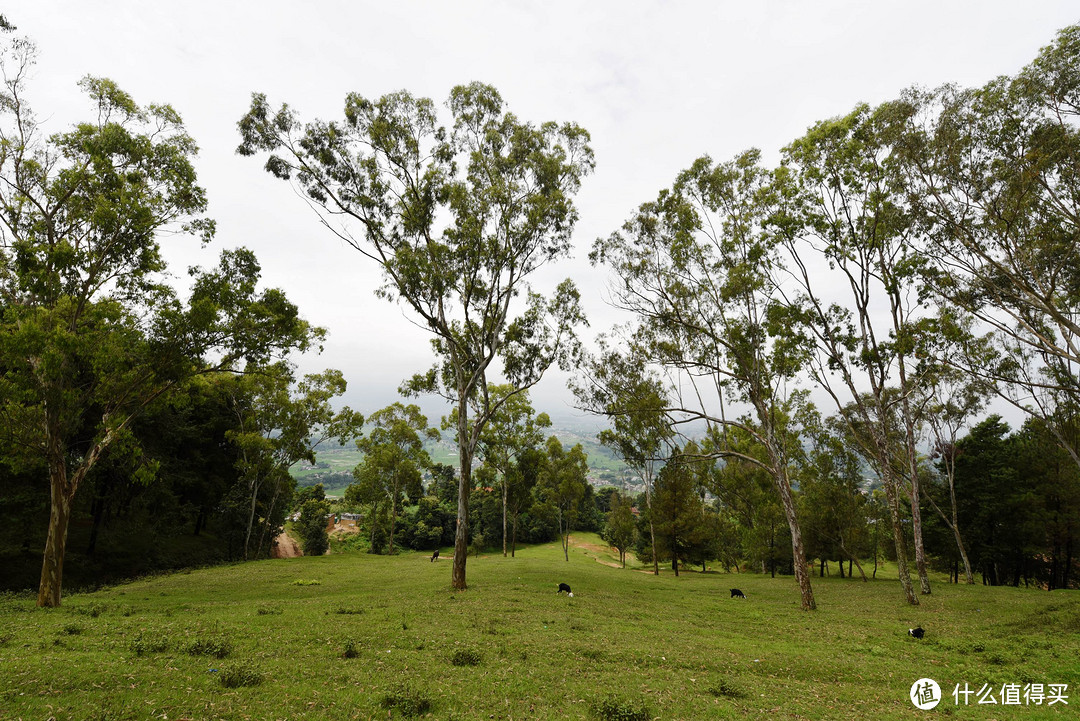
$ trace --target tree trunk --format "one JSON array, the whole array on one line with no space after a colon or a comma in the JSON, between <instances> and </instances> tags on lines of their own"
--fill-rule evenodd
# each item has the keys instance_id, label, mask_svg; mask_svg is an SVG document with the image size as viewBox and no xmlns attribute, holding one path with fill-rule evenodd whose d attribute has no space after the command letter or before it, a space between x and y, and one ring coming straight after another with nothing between
<instances>
[{"instance_id":1,"label":"tree trunk","mask_svg":"<svg viewBox=\"0 0 1080 721\"><path fill-rule=\"evenodd\" d=\"M51 507L47 539L44 555L37 602L38 607L59 607L61 603L62 575L73 493L68 487L66 468L62 459L50 459Z\"/></svg>"},{"instance_id":2,"label":"tree trunk","mask_svg":"<svg viewBox=\"0 0 1080 721\"><path fill-rule=\"evenodd\" d=\"M970 563L958 527L958 515L954 480L951 476L949 479L950 489L952 520L952 528L961 558L964 565L966 583L973 586L975 583Z\"/></svg>"},{"instance_id":3,"label":"tree trunk","mask_svg":"<svg viewBox=\"0 0 1080 721\"><path fill-rule=\"evenodd\" d=\"M456 590L466 590L466 566L468 547L468 501L471 490L471 478L473 446L468 423L468 388L464 386L459 375L458 398L458 443L460 470L458 497L457 523L455 531L455 548L452 567L451 587Z\"/></svg>"},{"instance_id":4,"label":"tree trunk","mask_svg":"<svg viewBox=\"0 0 1080 721\"><path fill-rule=\"evenodd\" d=\"M656 548L656 539L652 513L651 510L651 487L652 483L651 472L647 468L644 474L646 483L645 485L647 510L649 514L649 525L651 546L654 569L654 575L659 576L659 569Z\"/></svg>"},{"instance_id":5,"label":"tree trunk","mask_svg":"<svg viewBox=\"0 0 1080 721\"><path fill-rule=\"evenodd\" d=\"M456 590L466 590L466 560L468 548L468 502L471 480L471 459L463 447L461 448L458 508L451 582L452 588Z\"/></svg>"},{"instance_id":6,"label":"tree trunk","mask_svg":"<svg viewBox=\"0 0 1080 721\"><path fill-rule=\"evenodd\" d=\"M244 553L243 557L245 561L249 560L249 548L256 508L257 495L259 487L259 481L256 479L251 482L252 492L251 505L245 538Z\"/></svg>"},{"instance_id":7,"label":"tree trunk","mask_svg":"<svg viewBox=\"0 0 1080 721\"><path fill-rule=\"evenodd\" d=\"M790 484L785 467L778 464L777 473L774 474L781 502L791 534L793 558L793 569L801 592L801 606L803 610L816 610L816 605L813 593L799 524L796 515Z\"/></svg>"},{"instance_id":8,"label":"tree trunk","mask_svg":"<svg viewBox=\"0 0 1080 721\"><path fill-rule=\"evenodd\" d=\"M503 554L504 558L507 557L507 513L508 491L507 479L505 473L503 474L502 503L502 538Z\"/></svg>"},{"instance_id":9,"label":"tree trunk","mask_svg":"<svg viewBox=\"0 0 1080 721\"><path fill-rule=\"evenodd\" d=\"M558 520L564 553L564 558L568 563L569 526L567 522L564 529L562 508L559 508L559 518Z\"/></svg>"},{"instance_id":10,"label":"tree trunk","mask_svg":"<svg viewBox=\"0 0 1080 721\"><path fill-rule=\"evenodd\" d=\"M914 591L907 562L907 550L900 515L897 489L891 475L886 466L884 487L890 512L898 567L898 574L906 600L911 605L919 605L919 601Z\"/></svg>"},{"instance_id":11,"label":"tree trunk","mask_svg":"<svg viewBox=\"0 0 1080 721\"><path fill-rule=\"evenodd\" d=\"M1073 546L1071 533L1066 542L1066 558L1063 572L1061 588L1068 589L1069 587L1069 579L1073 561L1073 554L1072 552Z\"/></svg>"},{"instance_id":12,"label":"tree trunk","mask_svg":"<svg viewBox=\"0 0 1080 721\"><path fill-rule=\"evenodd\" d=\"M911 482L912 486L910 496L912 511L912 522L917 572L920 582L920 591L922 595L931 595L931 588L928 575L928 567L923 540L920 503L919 498L920 494L918 479L914 476Z\"/></svg>"},{"instance_id":13,"label":"tree trunk","mask_svg":"<svg viewBox=\"0 0 1080 721\"><path fill-rule=\"evenodd\" d=\"M516 543L516 534L518 523L518 517L519 515L516 511L513 515L512 527L511 536L511 558L515 557Z\"/></svg>"},{"instance_id":14,"label":"tree trunk","mask_svg":"<svg viewBox=\"0 0 1080 721\"><path fill-rule=\"evenodd\" d=\"M388 555L394 555L394 533L396 524L397 506L397 492L395 489L395 497L391 499L391 517L390 521Z\"/></svg>"}]
</instances>

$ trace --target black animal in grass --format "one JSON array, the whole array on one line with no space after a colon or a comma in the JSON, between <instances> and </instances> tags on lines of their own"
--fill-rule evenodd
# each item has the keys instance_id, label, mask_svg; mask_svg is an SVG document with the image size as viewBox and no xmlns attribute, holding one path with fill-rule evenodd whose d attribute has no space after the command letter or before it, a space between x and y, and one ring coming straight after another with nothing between
<instances>
[{"instance_id":1,"label":"black animal in grass","mask_svg":"<svg viewBox=\"0 0 1080 721\"><path fill-rule=\"evenodd\" d=\"M433 562L439 559L439 551L435 550L432 555L429 562Z\"/></svg>"},{"instance_id":2,"label":"black animal in grass","mask_svg":"<svg viewBox=\"0 0 1080 721\"><path fill-rule=\"evenodd\" d=\"M731 598L739 598L746 599L745 594L741 590L736 588L730 588Z\"/></svg>"},{"instance_id":3,"label":"black animal in grass","mask_svg":"<svg viewBox=\"0 0 1080 721\"><path fill-rule=\"evenodd\" d=\"M921 627L916 627L908 630L909 635L917 639L923 639L925 632Z\"/></svg>"},{"instance_id":4,"label":"black animal in grass","mask_svg":"<svg viewBox=\"0 0 1080 721\"><path fill-rule=\"evenodd\" d=\"M559 583L558 588L557 594L565 591L569 597L573 597L573 594L569 585L565 583Z\"/></svg>"}]
</instances>

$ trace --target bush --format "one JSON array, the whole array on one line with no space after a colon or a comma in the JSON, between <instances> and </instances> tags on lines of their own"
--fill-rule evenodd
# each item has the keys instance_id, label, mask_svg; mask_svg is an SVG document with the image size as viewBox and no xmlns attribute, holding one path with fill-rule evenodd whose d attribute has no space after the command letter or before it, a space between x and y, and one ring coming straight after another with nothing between
<instances>
[{"instance_id":1,"label":"bush","mask_svg":"<svg viewBox=\"0 0 1080 721\"><path fill-rule=\"evenodd\" d=\"M477 666L481 663L482 657L478 651L471 649L458 649L451 656L451 664L459 667L464 666Z\"/></svg>"},{"instance_id":2,"label":"bush","mask_svg":"<svg viewBox=\"0 0 1080 721\"><path fill-rule=\"evenodd\" d=\"M398 688L384 695L381 704L384 709L396 710L407 718L422 716L430 711L432 707L431 701L410 685L404 684Z\"/></svg>"},{"instance_id":3,"label":"bush","mask_svg":"<svg viewBox=\"0 0 1080 721\"><path fill-rule=\"evenodd\" d=\"M649 721L652 717L651 711L643 702L622 700L612 695L591 702L590 709L594 716L602 721Z\"/></svg>"},{"instance_id":4,"label":"bush","mask_svg":"<svg viewBox=\"0 0 1080 721\"><path fill-rule=\"evenodd\" d=\"M231 653L232 649L231 643L227 639L217 638L199 638L189 643L187 647L188 654L196 656L212 656L221 659L226 657Z\"/></svg>"},{"instance_id":5,"label":"bush","mask_svg":"<svg viewBox=\"0 0 1080 721\"><path fill-rule=\"evenodd\" d=\"M147 635L141 633L132 640L129 648L138 656L150 653L158 653L168 650L170 643L168 638L158 633Z\"/></svg>"},{"instance_id":6,"label":"bush","mask_svg":"<svg viewBox=\"0 0 1080 721\"><path fill-rule=\"evenodd\" d=\"M733 699L746 697L747 693L738 687L722 679L715 685L709 688L707 692L716 697L724 697Z\"/></svg>"},{"instance_id":7,"label":"bush","mask_svg":"<svg viewBox=\"0 0 1080 721\"><path fill-rule=\"evenodd\" d=\"M261 684L264 679L264 675L256 669L246 666L237 665L221 669L218 676L220 684L227 688L249 687Z\"/></svg>"}]
</instances>

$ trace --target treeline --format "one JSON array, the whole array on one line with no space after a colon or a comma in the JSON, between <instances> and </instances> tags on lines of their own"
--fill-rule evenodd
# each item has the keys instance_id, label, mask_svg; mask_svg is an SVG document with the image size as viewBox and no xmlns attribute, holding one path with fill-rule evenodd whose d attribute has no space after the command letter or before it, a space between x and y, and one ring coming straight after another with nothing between
<instances>
[{"instance_id":1,"label":"treeline","mask_svg":"<svg viewBox=\"0 0 1080 721\"><path fill-rule=\"evenodd\" d=\"M271 449L288 440L277 426L277 419L265 418L267 388L288 388L290 376L267 368L261 377L211 374L192 379L165 399L152 405L130 424L130 436L89 471L71 508L66 549L68 586L94 586L150 572L267 556L300 495L288 470L290 455L274 461ZM41 480L48 472L41 460L6 446L0 452L0 566L0 590L19 590L37 586L50 522L50 487ZM74 435L83 448L93 432L88 426ZM300 444L304 449L317 445L318 438L305 437Z\"/></svg>"},{"instance_id":2,"label":"treeline","mask_svg":"<svg viewBox=\"0 0 1080 721\"><path fill-rule=\"evenodd\" d=\"M996 415L977 424L947 452L954 463L951 493L943 456L927 457L923 465L922 508L925 519L925 540L931 567L959 583L967 581L961 549L966 553L974 582L989 585L1035 586L1048 589L1080 587L1080 561L1075 550L1080 531L1080 474L1075 463L1038 421L1029 421L1014 432ZM707 458L693 441L663 464L654 482L651 501L644 493L628 498L616 489L600 489L599 494L607 497L603 537L624 554L630 551L642 565L664 564L674 570L693 568L789 575L795 573L790 534L770 475L752 462ZM802 561L818 574L861 579L877 578L881 562L897 563L886 494L853 449L810 447L796 457L792 477L795 501L806 553ZM908 549L914 544L910 512L901 518ZM958 544L953 526L963 530ZM954 494L956 515L950 513Z\"/></svg>"},{"instance_id":3,"label":"treeline","mask_svg":"<svg viewBox=\"0 0 1080 721\"><path fill-rule=\"evenodd\" d=\"M992 584L1038 578L1050 588L1072 583L1079 449L1075 428L1080 416L1077 244L1080 224L1080 25L1067 28L1026 67L978 88L909 89L894 100L817 123L782 150L780 165L769 168L755 149L722 162L703 155L632 215L620 229L595 243L590 258L611 270L613 302L634 318L604 342L576 390L583 403L613 420L610 441L649 483L649 464L680 455L753 466L768 478L789 539L804 610L816 608L806 562L821 554L820 518L839 508L849 519L860 499L852 490L852 469L864 466L884 494L885 517L904 595L911 605L931 591L929 568L951 553L928 537L947 526L967 580L977 571ZM1030 468L973 458L977 441L958 438L993 399L1010 403L1032 420L1006 444L1027 460L1071 459L1072 470L1042 463ZM856 528L838 527L827 537L852 559L859 557ZM936 487L924 457L927 446L941 459L946 496ZM706 428L699 449L686 451L686 427ZM985 465L982 477L963 476L972 463ZM1032 444L1045 448L1042 457L1019 453ZM847 494L830 487L846 478Z\"/></svg>"},{"instance_id":4,"label":"treeline","mask_svg":"<svg viewBox=\"0 0 1080 721\"><path fill-rule=\"evenodd\" d=\"M556 436L543 437L551 422L546 414L534 411L528 393L507 385L491 385L487 394L499 400L498 410L480 432L476 467L470 475L476 487L469 488L467 542L468 553L500 547L504 555L514 555L517 543L537 543L560 539L567 551L568 536L573 530L600 531L604 514L589 479L587 456L580 443L568 449ZM321 513L346 512L361 515L361 546L373 553L394 553L397 548L432 550L456 544L461 476L450 466L432 463L423 441L439 438L439 429L433 428L417 406L395 403L369 415L366 435L355 442L365 456L353 472L354 479L338 504L323 506ZM452 414L441 422L444 429L457 427L457 418Z\"/></svg>"}]
</instances>

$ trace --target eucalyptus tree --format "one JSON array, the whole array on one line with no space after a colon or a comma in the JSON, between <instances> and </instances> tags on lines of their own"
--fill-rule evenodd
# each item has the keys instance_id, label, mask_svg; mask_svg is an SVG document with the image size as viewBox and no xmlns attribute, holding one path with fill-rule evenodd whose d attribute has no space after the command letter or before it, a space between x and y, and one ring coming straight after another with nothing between
<instances>
[{"instance_id":1,"label":"eucalyptus tree","mask_svg":"<svg viewBox=\"0 0 1080 721\"><path fill-rule=\"evenodd\" d=\"M49 525L37 604L56 607L61 601L62 571L73 498L90 470L117 443L130 437L132 423L143 411L196 374L236 368L244 362L264 363L293 349L307 349L322 333L307 326L280 290L258 291L260 268L254 256L244 249L223 253L219 267L209 271L193 269L194 284L186 304L167 281L159 240L167 234L211 240L214 224L203 216L207 197L197 181L192 159L198 150L176 111L167 105L140 106L109 79L86 77L81 83L97 114L67 131L47 136L25 100L26 83L35 59L33 45L15 38L2 49L3 88L0 92L0 314L0 430L27 453L45 460L51 492Z\"/></svg>"},{"instance_id":2,"label":"eucalyptus tree","mask_svg":"<svg viewBox=\"0 0 1080 721\"><path fill-rule=\"evenodd\" d=\"M578 520L580 502L585 496L585 488L587 484L588 466L587 457L581 445L577 444L567 451L556 436L551 436L546 443L546 457L540 472L537 488L542 500L551 509L557 520L561 544L565 560L568 560L569 535Z\"/></svg>"},{"instance_id":3,"label":"eucalyptus tree","mask_svg":"<svg viewBox=\"0 0 1080 721\"><path fill-rule=\"evenodd\" d=\"M916 562L922 594L931 593L922 533L918 438L920 417L910 397L919 384L913 352L915 341L925 328L925 316L920 295L920 238L892 169L892 125L888 112L861 105L845 116L817 123L804 136L786 147L776 183L786 202L772 220L789 253L798 291L791 300L798 307L815 351L807 367L817 384L831 397L842 417L859 425L862 454L881 475L892 513L901 584L908 602L917 605L904 556L899 500L905 494L911 510ZM902 433L894 437L890 427L898 422Z\"/></svg>"},{"instance_id":4,"label":"eucalyptus tree","mask_svg":"<svg viewBox=\"0 0 1080 721\"><path fill-rule=\"evenodd\" d=\"M551 420L546 413L537 414L530 402L527 390L522 391L509 384L498 385L490 384L489 396L493 401L493 411L485 428L478 438L477 457L499 474L499 486L502 504L502 534L503 556L507 556L507 530L511 487L515 481L524 481L524 474L513 472L519 459L528 451L541 448L544 442L543 429L551 427ZM457 427L456 409L444 422L444 429Z\"/></svg>"},{"instance_id":5,"label":"eucalyptus tree","mask_svg":"<svg viewBox=\"0 0 1080 721\"><path fill-rule=\"evenodd\" d=\"M975 584L971 565L961 532L956 491L956 465L960 433L984 407L991 390L979 377L960 370L955 362L956 357L971 357L981 344L971 337L969 320L964 317L958 317L949 309L942 308L934 325L934 333L925 334L921 339L921 353L928 368L923 374L924 382L918 390L918 402L928 430L932 459L936 459L939 472L944 479L949 501L949 514L942 510L930 492L925 497L952 533L964 568L966 583ZM946 357L954 360L947 362L935 360Z\"/></svg>"},{"instance_id":6,"label":"eucalyptus tree","mask_svg":"<svg viewBox=\"0 0 1080 721\"><path fill-rule=\"evenodd\" d=\"M422 471L432 466L431 459L424 446L424 440L438 440L440 436L438 429L428 427L428 422L418 406L396 402L371 414L367 419L371 429L366 436L357 440L356 445L364 454L363 460L353 471L361 486L372 490L376 502L386 499L390 512L388 553L394 553L394 532L402 495L410 485L420 485Z\"/></svg>"},{"instance_id":7,"label":"eucalyptus tree","mask_svg":"<svg viewBox=\"0 0 1080 721\"><path fill-rule=\"evenodd\" d=\"M241 154L270 153L265 169L278 178L296 181L328 230L383 270L384 285L376 292L382 298L402 301L431 334L436 363L428 372L414 376L402 386L408 393L434 393L451 400L457 411L457 438L460 467L452 587L466 589L468 506L473 461L480 436L501 403L488 393L494 366L516 390L534 386L553 363L567 364L576 351L574 328L584 321L576 288L567 279L547 298L531 289L528 283L540 268L569 253L571 233L578 217L572 199L594 164L587 131L572 123L532 125L509 113L495 88L475 83L453 88L448 103L453 126L439 126L434 102L399 91L373 101L354 93L347 96L343 121L315 121L303 127L290 107L271 108L264 94L254 94L249 112L240 120Z\"/></svg>"},{"instance_id":8,"label":"eucalyptus tree","mask_svg":"<svg viewBox=\"0 0 1080 721\"><path fill-rule=\"evenodd\" d=\"M658 465L663 463L674 435L665 413L668 403L662 382L656 374L649 372L644 359L635 355L632 349L627 353L619 353L604 346L599 356L586 360L584 377L571 384L576 396L586 409L608 417L613 428L602 430L597 437L601 445L611 449L643 482L647 509L651 509L654 480ZM648 514L649 531L654 575L659 575L655 528L652 515Z\"/></svg>"},{"instance_id":9,"label":"eucalyptus tree","mask_svg":"<svg viewBox=\"0 0 1080 721\"><path fill-rule=\"evenodd\" d=\"M896 142L901 172L929 245L930 273L926 274L928 287L950 305L970 313L988 333L992 362L965 363L964 371L985 378L1016 406L1053 424L1056 407L1075 402L1080 390L1077 371L1080 355L1080 255L1075 251L1080 219L1080 25L1067 27L1026 67L1013 76L1001 76L979 88L944 87L934 90L910 90L892 105L897 124L905 129ZM1080 452L1060 433L1058 440L1080 465Z\"/></svg>"},{"instance_id":10,"label":"eucalyptus tree","mask_svg":"<svg viewBox=\"0 0 1080 721\"><path fill-rule=\"evenodd\" d=\"M244 544L244 559L248 559L251 552L251 541L260 489L266 484L273 484L271 508L278 503L288 503L287 493L294 485L288 469L302 460L315 463L315 448L331 438L344 445L360 434L365 419L347 407L335 412L330 403L346 391L347 384L340 371L331 369L318 374L309 374L297 383L292 368L284 363L259 368L248 368L244 375L234 381L230 406L236 420L236 427L225 435L238 451L236 466L242 480L248 484L251 499ZM259 550L267 547L266 530L264 526L263 538L256 546ZM274 514L268 510L263 516L270 519Z\"/></svg>"},{"instance_id":11,"label":"eucalyptus tree","mask_svg":"<svg viewBox=\"0 0 1080 721\"><path fill-rule=\"evenodd\" d=\"M625 568L626 551L634 545L636 537L636 526L631 499L614 489L611 493L610 510L606 516L606 521L602 537L608 543L619 551L622 567ZM655 560L655 549L653 556Z\"/></svg>"},{"instance_id":12,"label":"eucalyptus tree","mask_svg":"<svg viewBox=\"0 0 1080 721\"><path fill-rule=\"evenodd\" d=\"M867 500L864 494L861 458L846 440L843 434L834 432L814 414L805 424L810 445L800 485L801 499L810 535L817 538L819 548L825 551L821 559L834 558L842 565L845 558L857 567L863 580L868 580L860 560L866 548L869 535L866 508Z\"/></svg>"},{"instance_id":13,"label":"eucalyptus tree","mask_svg":"<svg viewBox=\"0 0 1080 721\"><path fill-rule=\"evenodd\" d=\"M760 166L758 151L750 151L722 164L703 156L677 178L672 188L661 192L656 201L644 203L620 231L596 242L591 258L611 267L616 277L611 291L615 304L636 314L638 324L632 340L648 362L669 373L672 403L665 411L679 422L698 421L721 430L736 427L757 439L766 451L764 458L744 456L721 441L715 450L718 456L742 458L769 471L790 531L795 574L798 579L803 610L815 607L791 485L790 467L797 445L791 422L790 406L800 400L789 391L806 360L807 344L778 286L779 251L775 235L763 228L774 207L769 173ZM724 411L724 402L744 404L752 410L750 416L732 418Z\"/></svg>"},{"instance_id":14,"label":"eucalyptus tree","mask_svg":"<svg viewBox=\"0 0 1080 721\"><path fill-rule=\"evenodd\" d=\"M545 454L543 449L527 448L516 457L509 470L509 479L505 504L509 511L510 523L510 554L513 558L516 553L516 539L521 514L529 509L535 502L534 490L537 486L544 464Z\"/></svg>"}]
</instances>

